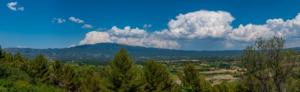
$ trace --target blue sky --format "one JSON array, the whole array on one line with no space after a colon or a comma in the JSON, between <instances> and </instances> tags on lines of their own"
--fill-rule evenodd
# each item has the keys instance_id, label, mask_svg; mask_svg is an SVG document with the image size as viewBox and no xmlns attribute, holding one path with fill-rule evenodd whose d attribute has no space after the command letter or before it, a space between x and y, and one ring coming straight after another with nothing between
<instances>
[{"instance_id":1,"label":"blue sky","mask_svg":"<svg viewBox=\"0 0 300 92\"><path fill-rule=\"evenodd\" d=\"M176 37L168 37L170 36L174 35L175 29L179 27L173 28L170 27L170 20L181 20L176 18L176 16L183 15L190 13L197 13L197 11L207 11L198 13L201 14L212 13L220 13L216 11L222 11L228 13L234 19L231 21L227 21L232 28L230 30L238 29L241 24L245 26L249 24L260 25L265 25L268 19L280 18L287 22L287 20L293 20L300 11L300 0L44 0L40 1L34 0L0 0L0 44L4 47L19 47L42 48L61 48L68 47L72 45L93 44L93 43L110 42L150 47L156 47L165 48L170 46L160 44L172 44L176 43L175 49L202 50L238 49L240 49L245 45L238 45L249 43L249 40L240 40L235 37L228 39L228 37L216 35L215 34L206 36L200 35L196 35L196 37L186 38L176 35ZM126 38L126 40L117 40L133 35L116 35L116 33L111 33L115 25L115 30L126 30L126 25L131 27L127 30L130 32L135 29L141 30L147 32L147 35L165 30L169 30L167 37L159 36L160 39L150 39L153 40L163 41L157 45L158 42L153 42L153 44L148 44L132 42ZM101 32L100 35L104 32L109 32L109 41L105 38L101 39L92 39L97 41L88 42L84 40L90 40L87 34L92 32ZM17 10L12 10L7 5L12 2L17 2L16 6ZM287 40L291 39L291 41L298 40L298 36L284 35L289 37ZM85 23L78 23L70 20L69 17L73 17L84 22ZM85 24L94 26L91 28L81 28ZM63 23L57 23L57 19L65 20ZM299 45L290 42L291 46L297 46ZM186 28L189 29L195 29L193 31L203 31L193 28ZM288 28L286 29L293 30L298 27ZM145 36L148 42L149 37ZM142 38L133 37L140 40ZM202 16L197 18L201 20ZM180 34L184 36L189 34ZM22 7L25 9L17 9ZM258 29L256 25L254 29ZM210 21L204 23L210 23ZM104 36L98 36L101 38Z\"/></svg>"}]
</instances>

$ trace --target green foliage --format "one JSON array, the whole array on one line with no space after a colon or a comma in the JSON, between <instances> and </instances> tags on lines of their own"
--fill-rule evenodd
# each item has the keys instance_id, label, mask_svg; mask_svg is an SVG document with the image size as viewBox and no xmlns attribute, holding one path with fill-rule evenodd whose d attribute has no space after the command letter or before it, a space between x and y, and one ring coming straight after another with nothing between
<instances>
[{"instance_id":1,"label":"green foliage","mask_svg":"<svg viewBox=\"0 0 300 92\"><path fill-rule=\"evenodd\" d=\"M223 82L220 84L211 84L203 75L199 74L203 67L196 67L192 64L184 64L182 71L178 70L171 71L178 74L177 76L171 73L165 65L154 61L149 61L141 65L137 65L130 57L125 49L121 49L115 56L113 61L108 65L91 65L71 63L65 63L58 61L54 61L47 59L44 55L39 55L32 59L26 58L19 53L13 54L4 52L0 48L0 92L283 92L300 92L300 69L294 69L295 61L298 60L295 52L283 49L282 40L277 38L270 40L258 41L256 45L247 48L244 52L242 59L244 68L243 73L237 80ZM230 64L226 62L218 62L216 67L221 68L231 68ZM263 89L267 87L267 91ZM294 74L290 72L297 72Z\"/></svg>"},{"instance_id":2,"label":"green foliage","mask_svg":"<svg viewBox=\"0 0 300 92\"><path fill-rule=\"evenodd\" d=\"M76 76L75 71L73 67L73 66L66 64L61 64L60 62L56 61L53 64L52 62L49 68L48 74L49 74L48 82L53 85L69 90L72 91L78 90L76 88L77 86L75 80L76 82Z\"/></svg>"},{"instance_id":3,"label":"green foliage","mask_svg":"<svg viewBox=\"0 0 300 92\"><path fill-rule=\"evenodd\" d=\"M115 56L114 60L111 63L108 70L109 74L109 82L110 82L112 86L110 89L116 92L137 92L142 89L141 88L142 83L141 82L141 73L140 69L136 66L128 55L127 51L125 49L121 49Z\"/></svg>"},{"instance_id":4,"label":"green foliage","mask_svg":"<svg viewBox=\"0 0 300 92\"><path fill-rule=\"evenodd\" d=\"M107 79L104 75L102 71L105 71L101 68L98 68L90 65L88 66L81 66L83 67L79 69L79 75L78 79L80 83L79 87L79 91L82 92L110 92L111 90L107 88L110 87L110 86L107 80L105 79Z\"/></svg>"},{"instance_id":5,"label":"green foliage","mask_svg":"<svg viewBox=\"0 0 300 92\"><path fill-rule=\"evenodd\" d=\"M39 83L37 84L32 86L32 91L28 91L31 92L69 92L67 90L57 87L54 86L41 83Z\"/></svg>"},{"instance_id":6,"label":"green foliage","mask_svg":"<svg viewBox=\"0 0 300 92\"><path fill-rule=\"evenodd\" d=\"M248 75L244 75L246 76L243 76L238 80L239 82L237 86L237 90L240 90L237 92L260 92L260 85L259 80L257 80L254 76Z\"/></svg>"},{"instance_id":7,"label":"green foliage","mask_svg":"<svg viewBox=\"0 0 300 92\"><path fill-rule=\"evenodd\" d=\"M27 63L28 60L23 56L19 53L18 53L14 55L14 66L22 70L26 70L28 67L28 61Z\"/></svg>"},{"instance_id":8,"label":"green foliage","mask_svg":"<svg viewBox=\"0 0 300 92\"><path fill-rule=\"evenodd\" d=\"M14 60L14 56L10 53L4 53L4 55L3 60L2 58L3 63L10 64L14 64L12 63Z\"/></svg>"},{"instance_id":9,"label":"green foliage","mask_svg":"<svg viewBox=\"0 0 300 92\"><path fill-rule=\"evenodd\" d=\"M254 46L250 46L246 48L243 54L242 59L243 65L245 69L246 67L246 72L245 76L253 77L254 78L259 82L260 86L260 91L265 92L271 92L274 90L277 92L286 92L286 85L285 87L288 78L291 77L292 73L293 70L299 57L298 57L296 52L291 50L284 49L284 40L279 37L275 37L271 39L258 39L256 42ZM248 82L252 82L254 81L250 81Z\"/></svg>"},{"instance_id":10,"label":"green foliage","mask_svg":"<svg viewBox=\"0 0 300 92\"><path fill-rule=\"evenodd\" d=\"M49 69L49 83L53 85L60 86L58 85L62 85L61 80L62 76L61 78L63 71L62 73L63 64L62 64L58 61L54 61L54 63L51 63Z\"/></svg>"},{"instance_id":11,"label":"green foliage","mask_svg":"<svg viewBox=\"0 0 300 92\"><path fill-rule=\"evenodd\" d=\"M157 62L153 61L149 61L145 63L144 70L144 76L145 86L144 91L147 92L173 92L177 90L177 85L173 79L171 79L171 75L170 74L165 66Z\"/></svg>"},{"instance_id":12,"label":"green foliage","mask_svg":"<svg viewBox=\"0 0 300 92\"><path fill-rule=\"evenodd\" d=\"M200 74L195 68L192 64L187 64L184 66L183 73L179 74L179 76L182 82L183 86L182 86L184 91L189 92L210 92L211 90L211 84L205 80L205 78L201 75Z\"/></svg>"},{"instance_id":13,"label":"green foliage","mask_svg":"<svg viewBox=\"0 0 300 92\"><path fill-rule=\"evenodd\" d=\"M30 61L30 65L27 70L29 72L30 76L31 76L37 79L37 80L34 81L41 81L43 82L47 80L49 78L46 76L50 76L48 74L48 67L49 67L47 58L46 57L42 55L38 55L31 63Z\"/></svg>"}]
</instances>

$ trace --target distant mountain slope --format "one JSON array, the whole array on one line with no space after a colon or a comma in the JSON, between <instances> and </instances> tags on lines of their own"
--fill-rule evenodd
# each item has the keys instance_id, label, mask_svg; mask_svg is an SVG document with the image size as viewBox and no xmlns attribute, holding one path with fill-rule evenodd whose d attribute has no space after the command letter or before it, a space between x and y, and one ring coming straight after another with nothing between
<instances>
[{"instance_id":1,"label":"distant mountain slope","mask_svg":"<svg viewBox=\"0 0 300 92\"><path fill-rule=\"evenodd\" d=\"M59 60L76 61L96 61L94 60L100 61L104 61L111 60L116 52L121 48L125 48L132 57L136 60L143 61L143 60L154 59L166 60L173 59L197 59L201 58L220 57L229 57L236 56L240 55L241 51L236 50L220 51L190 51L176 50L166 49L150 48L135 46L131 46L118 44L108 43L99 43L101 44L87 45L83 45L69 48L53 49L41 49L19 48L7 48L6 51L14 53L19 52L23 54L28 57L33 57L37 55L38 54L43 54L47 56L51 59Z\"/></svg>"}]
</instances>

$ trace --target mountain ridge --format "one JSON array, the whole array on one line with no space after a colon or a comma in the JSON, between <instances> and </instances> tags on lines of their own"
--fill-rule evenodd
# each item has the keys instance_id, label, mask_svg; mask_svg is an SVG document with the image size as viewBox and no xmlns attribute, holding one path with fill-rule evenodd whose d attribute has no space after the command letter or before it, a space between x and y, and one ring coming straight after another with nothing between
<instances>
[{"instance_id":1,"label":"mountain ridge","mask_svg":"<svg viewBox=\"0 0 300 92\"><path fill-rule=\"evenodd\" d=\"M71 61L107 61L112 60L113 57L116 52L121 48L125 48L128 52L135 60L142 61L153 59L153 60L157 59L162 60L186 59L199 59L204 58L225 57L233 57L238 56L241 54L241 50L237 50L209 51L203 51L183 50L167 49L157 48L145 47L137 46L133 46L121 44L109 43L100 43L96 44L86 45L81 45L73 47L65 48L53 48L43 49L21 48L6 48L5 50L14 54L18 52L20 52L21 53L27 57L32 58L38 54L41 54L45 55L49 58L54 60Z\"/></svg>"}]
</instances>

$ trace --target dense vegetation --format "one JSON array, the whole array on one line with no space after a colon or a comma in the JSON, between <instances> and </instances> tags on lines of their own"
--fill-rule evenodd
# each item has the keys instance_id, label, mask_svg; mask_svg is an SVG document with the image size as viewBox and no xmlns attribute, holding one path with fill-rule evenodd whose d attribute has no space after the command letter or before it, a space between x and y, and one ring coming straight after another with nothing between
<instances>
[{"instance_id":1,"label":"dense vegetation","mask_svg":"<svg viewBox=\"0 0 300 92\"><path fill-rule=\"evenodd\" d=\"M176 71L171 71L166 64L153 61L148 61L141 65L135 63L130 57L125 49L121 49L115 56L113 60L107 65L90 65L71 63L62 63L59 61L48 60L44 55L39 55L33 59L28 59L20 54L13 54L0 50L0 91L3 92L300 92L300 77L298 63L298 54L291 50L284 49L284 40L276 37L270 40L259 39L254 45L246 48L241 57L241 61L239 64L243 69L241 77L234 81L227 81L220 84L213 84L207 80L207 77L201 74L195 64L187 63L182 64L183 68ZM222 64L222 67L227 67L227 64Z\"/></svg>"}]
</instances>

